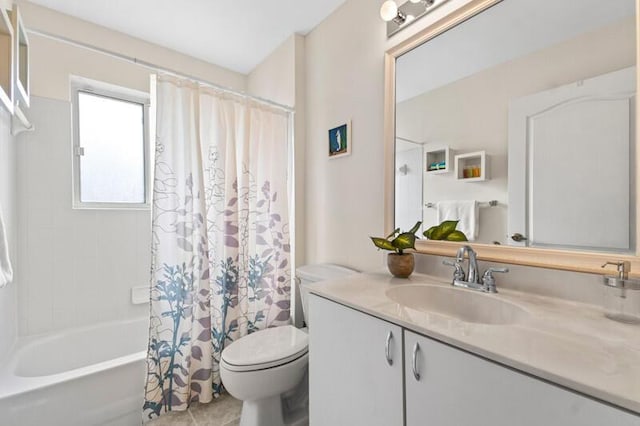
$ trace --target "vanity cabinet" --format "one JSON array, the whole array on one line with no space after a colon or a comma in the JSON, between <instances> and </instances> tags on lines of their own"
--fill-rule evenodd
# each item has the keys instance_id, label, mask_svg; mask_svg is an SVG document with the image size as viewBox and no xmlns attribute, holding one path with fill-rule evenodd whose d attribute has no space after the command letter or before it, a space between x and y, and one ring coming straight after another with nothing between
<instances>
[{"instance_id":1,"label":"vanity cabinet","mask_svg":"<svg viewBox=\"0 0 640 426\"><path fill-rule=\"evenodd\" d=\"M402 328L396 325L315 295L310 295L309 308L310 330L310 426L368 426L372 425L391 426L459 426L463 425L498 426L604 426L640 426L640 417L461 350ZM391 332L388 354L391 364L387 362L385 346Z\"/></svg>"},{"instance_id":2,"label":"vanity cabinet","mask_svg":"<svg viewBox=\"0 0 640 426\"><path fill-rule=\"evenodd\" d=\"M400 327L310 294L308 319L311 332L309 338L309 375L310 389L309 402L310 422L311 426L403 426L403 364L402 331Z\"/></svg>"},{"instance_id":3,"label":"vanity cabinet","mask_svg":"<svg viewBox=\"0 0 640 426\"><path fill-rule=\"evenodd\" d=\"M441 426L478 425L505 426L565 426L569 425L592 426L640 426L640 418L578 394L548 383L415 333L405 330L405 388L407 425L420 425L424 424Z\"/></svg>"}]
</instances>

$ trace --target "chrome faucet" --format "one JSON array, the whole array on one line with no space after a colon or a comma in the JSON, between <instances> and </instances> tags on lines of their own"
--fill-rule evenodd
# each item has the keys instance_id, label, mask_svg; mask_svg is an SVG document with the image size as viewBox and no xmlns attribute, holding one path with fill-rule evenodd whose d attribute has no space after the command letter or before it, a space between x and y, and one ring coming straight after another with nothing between
<instances>
[{"instance_id":1,"label":"chrome faucet","mask_svg":"<svg viewBox=\"0 0 640 426\"><path fill-rule=\"evenodd\" d=\"M464 245L458 250L456 258L456 262L460 263L464 262L465 254L466 253L468 257L468 267L467 278L466 282L472 284L481 284L480 279L478 272L477 255L473 248L467 245Z\"/></svg>"},{"instance_id":2,"label":"chrome faucet","mask_svg":"<svg viewBox=\"0 0 640 426\"><path fill-rule=\"evenodd\" d=\"M445 260L443 264L455 267L452 284L454 286L466 288L491 293L497 293L495 281L493 273L505 273L509 271L508 268L495 268L489 267L480 278L479 269L477 261L477 254L471 246L465 245L458 250L455 262ZM466 275L462 266L466 254L468 258L468 269Z\"/></svg>"}]
</instances>

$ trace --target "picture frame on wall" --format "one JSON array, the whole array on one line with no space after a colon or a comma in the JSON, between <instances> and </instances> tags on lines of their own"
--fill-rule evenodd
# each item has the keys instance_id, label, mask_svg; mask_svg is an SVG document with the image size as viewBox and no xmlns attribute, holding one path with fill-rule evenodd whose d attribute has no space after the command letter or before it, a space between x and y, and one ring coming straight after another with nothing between
<instances>
[{"instance_id":1,"label":"picture frame on wall","mask_svg":"<svg viewBox=\"0 0 640 426\"><path fill-rule=\"evenodd\" d=\"M347 121L333 128L328 131L328 153L330 159L350 155L353 141L351 135L351 121Z\"/></svg>"}]
</instances>

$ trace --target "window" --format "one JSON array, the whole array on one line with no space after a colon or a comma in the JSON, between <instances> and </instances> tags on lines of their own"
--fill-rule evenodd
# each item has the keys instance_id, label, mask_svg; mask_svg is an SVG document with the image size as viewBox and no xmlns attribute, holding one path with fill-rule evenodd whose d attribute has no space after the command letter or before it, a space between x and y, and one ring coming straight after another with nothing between
<instances>
[{"instance_id":1,"label":"window","mask_svg":"<svg viewBox=\"0 0 640 426\"><path fill-rule=\"evenodd\" d=\"M74 208L147 208L149 204L149 175L148 108L149 98L148 94L75 77L72 81L74 137Z\"/></svg>"}]
</instances>

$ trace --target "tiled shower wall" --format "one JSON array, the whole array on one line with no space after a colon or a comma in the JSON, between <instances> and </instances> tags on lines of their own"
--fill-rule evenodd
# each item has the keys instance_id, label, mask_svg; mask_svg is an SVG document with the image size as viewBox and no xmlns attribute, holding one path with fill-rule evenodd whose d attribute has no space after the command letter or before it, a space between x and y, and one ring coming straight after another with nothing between
<instances>
[{"instance_id":1,"label":"tiled shower wall","mask_svg":"<svg viewBox=\"0 0 640 426\"><path fill-rule=\"evenodd\" d=\"M4 108L0 107L0 205L7 233L11 259L14 263L14 281L0 290L0 360L6 354L15 341L17 333L17 304L18 272L15 267L15 262L17 258L17 239L16 178L16 140L10 134L10 115Z\"/></svg>"},{"instance_id":2,"label":"tiled shower wall","mask_svg":"<svg viewBox=\"0 0 640 426\"><path fill-rule=\"evenodd\" d=\"M149 285L150 211L144 210L72 210L72 171L71 106L69 102L33 96L29 116L36 127L35 131L20 137L18 149L18 168L19 257L21 284L18 288L19 306L19 335L29 335L105 321L148 316L148 305L133 305L130 300L131 287Z\"/></svg>"}]
</instances>

